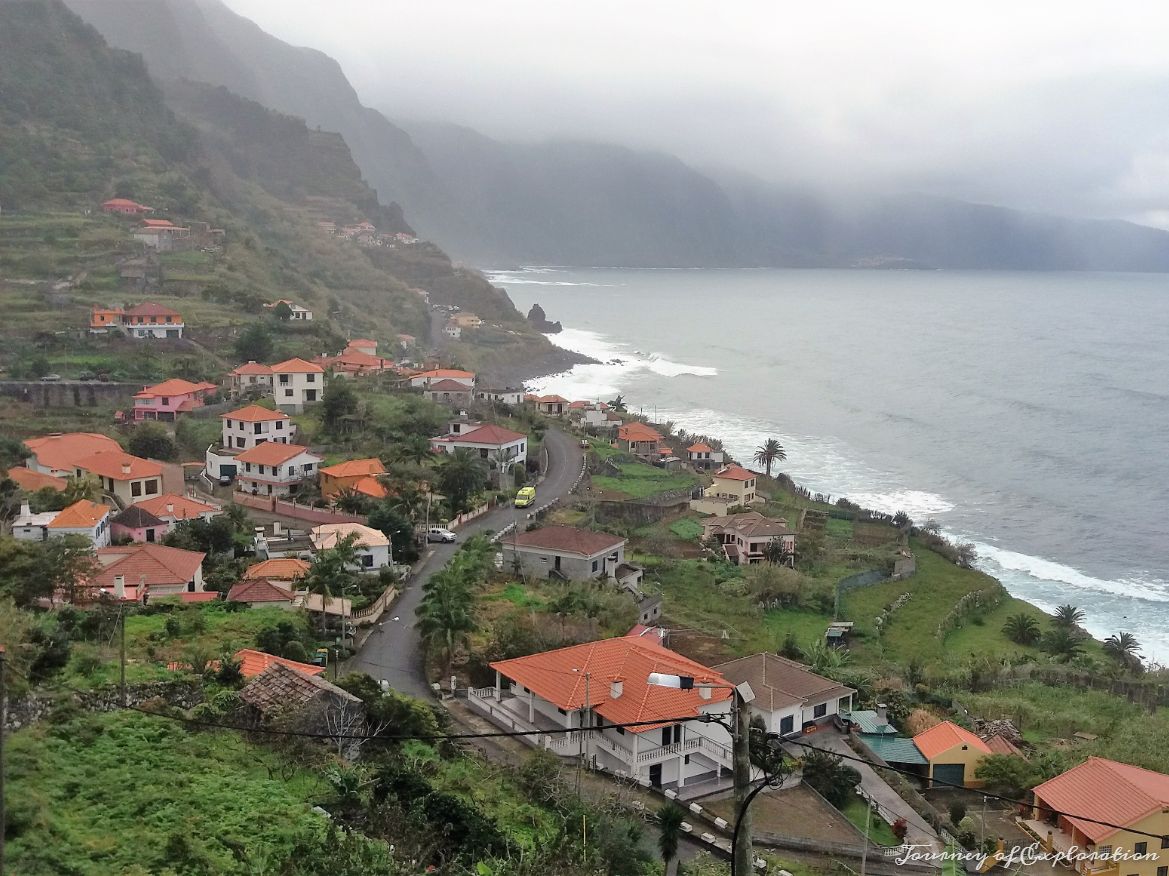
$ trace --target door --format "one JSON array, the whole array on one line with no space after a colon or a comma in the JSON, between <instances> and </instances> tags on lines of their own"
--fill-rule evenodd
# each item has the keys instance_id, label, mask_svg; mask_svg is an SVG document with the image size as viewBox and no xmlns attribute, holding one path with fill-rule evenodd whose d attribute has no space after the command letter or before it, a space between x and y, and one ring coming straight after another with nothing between
<instances>
[{"instance_id":1,"label":"door","mask_svg":"<svg viewBox=\"0 0 1169 876\"><path fill-rule=\"evenodd\" d=\"M935 764L933 767L933 776L934 780L952 785L965 786L964 776L965 766L962 764Z\"/></svg>"},{"instance_id":2,"label":"door","mask_svg":"<svg viewBox=\"0 0 1169 876\"><path fill-rule=\"evenodd\" d=\"M651 787L660 788L662 785L662 764L658 763L650 766L649 775Z\"/></svg>"}]
</instances>

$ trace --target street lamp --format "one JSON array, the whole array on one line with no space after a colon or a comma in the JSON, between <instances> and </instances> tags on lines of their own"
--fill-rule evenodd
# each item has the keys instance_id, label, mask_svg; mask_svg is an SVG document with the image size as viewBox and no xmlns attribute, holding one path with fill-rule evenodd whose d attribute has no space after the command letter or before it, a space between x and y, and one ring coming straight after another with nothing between
<instances>
[{"instance_id":1,"label":"street lamp","mask_svg":"<svg viewBox=\"0 0 1169 876\"><path fill-rule=\"evenodd\" d=\"M734 785L737 813L732 839L732 857L731 876L742 876L753 871L753 851L748 807L753 798L770 783L766 782L751 790L750 733L750 711L747 707L756 697L747 681L737 685L711 683L686 676L654 672L649 674L647 682L651 685L685 690L696 689L722 689L732 691L732 707L733 719L729 728L732 739Z\"/></svg>"}]
</instances>

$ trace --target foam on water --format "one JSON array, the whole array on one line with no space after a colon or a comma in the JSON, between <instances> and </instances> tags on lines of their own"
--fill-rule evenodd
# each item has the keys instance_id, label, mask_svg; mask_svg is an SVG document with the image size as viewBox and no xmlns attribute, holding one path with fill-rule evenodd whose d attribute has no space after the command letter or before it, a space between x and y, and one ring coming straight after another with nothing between
<instances>
[{"instance_id":1,"label":"foam on water","mask_svg":"<svg viewBox=\"0 0 1169 876\"><path fill-rule=\"evenodd\" d=\"M975 540L973 543L987 571L992 573L996 570L1019 573L1036 580L1056 583L1071 596L1072 591L1079 590L1089 593L1100 593L1152 602L1169 603L1169 591L1166 587L1166 583L1135 576L1111 580L1091 576L1069 566L1040 557L1030 556Z\"/></svg>"}]
</instances>

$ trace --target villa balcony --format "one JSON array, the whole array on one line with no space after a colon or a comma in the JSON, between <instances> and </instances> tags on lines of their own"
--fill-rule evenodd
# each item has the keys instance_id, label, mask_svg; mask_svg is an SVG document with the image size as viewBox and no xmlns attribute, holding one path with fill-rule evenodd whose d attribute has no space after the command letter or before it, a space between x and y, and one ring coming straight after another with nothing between
<instances>
[{"instance_id":1,"label":"villa balcony","mask_svg":"<svg viewBox=\"0 0 1169 876\"><path fill-rule=\"evenodd\" d=\"M1095 849L1082 838L1079 840L1049 822L1037 819L1019 819L1020 826L1036 838L1041 849L1048 852L1065 853L1074 849L1081 854ZM1061 866L1085 876L1120 876L1120 862L1107 860L1083 860L1081 861L1069 861Z\"/></svg>"}]
</instances>

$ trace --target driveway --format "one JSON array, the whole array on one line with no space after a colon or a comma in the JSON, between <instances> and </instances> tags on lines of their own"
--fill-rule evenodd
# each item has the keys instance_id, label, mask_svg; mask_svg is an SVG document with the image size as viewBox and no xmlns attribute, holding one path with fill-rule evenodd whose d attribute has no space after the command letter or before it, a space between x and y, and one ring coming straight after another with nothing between
<instances>
[{"instance_id":1,"label":"driveway","mask_svg":"<svg viewBox=\"0 0 1169 876\"><path fill-rule=\"evenodd\" d=\"M415 626L415 618L425 582L449 561L458 548L457 544L429 544L425 557L415 569L412 579L394 604L386 611L386 619L374 629L358 653L346 665L346 671L364 672L379 680L385 680L394 690L417 697L430 698L433 694L426 677L421 642ZM544 443L548 456L546 475L538 488L538 504L542 505L556 498L566 497L581 469L582 453L577 441L558 429L550 428L545 433ZM510 507L501 507L459 528L460 540L485 531L497 532L526 513Z\"/></svg>"},{"instance_id":2,"label":"driveway","mask_svg":"<svg viewBox=\"0 0 1169 876\"><path fill-rule=\"evenodd\" d=\"M928 845L940 850L941 845L936 832L881 776L869 763L850 760L846 763L861 775L861 786L868 796L879 804L882 812L897 817L904 818L908 826L906 842L916 845ZM852 758L859 757L847 744L841 733L835 730L826 729L802 738L803 742L819 749ZM803 746L787 745L789 752L797 757L807 751Z\"/></svg>"}]
</instances>

